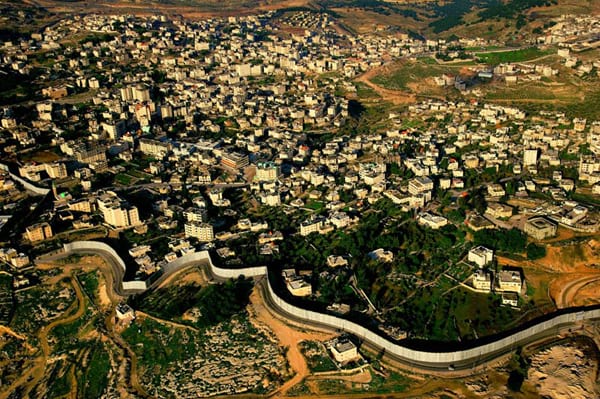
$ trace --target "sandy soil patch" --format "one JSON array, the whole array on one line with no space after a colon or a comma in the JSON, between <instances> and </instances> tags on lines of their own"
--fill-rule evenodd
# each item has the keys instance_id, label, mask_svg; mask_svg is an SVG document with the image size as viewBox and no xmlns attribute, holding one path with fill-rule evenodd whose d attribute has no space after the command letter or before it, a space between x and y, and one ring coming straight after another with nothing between
<instances>
[{"instance_id":1,"label":"sandy soil patch","mask_svg":"<svg viewBox=\"0 0 600 399\"><path fill-rule=\"evenodd\" d=\"M188 285L195 284L201 286L208 284L204 275L204 274L200 268L195 268L191 269L187 269L177 273L169 277L160 284L158 288L159 289L167 287L174 285Z\"/></svg>"},{"instance_id":2,"label":"sandy soil patch","mask_svg":"<svg viewBox=\"0 0 600 399\"><path fill-rule=\"evenodd\" d=\"M99 285L98 294L98 296L101 308L102 307L111 307L113 304L108 294L107 288L105 283L103 283Z\"/></svg>"},{"instance_id":3,"label":"sandy soil patch","mask_svg":"<svg viewBox=\"0 0 600 399\"><path fill-rule=\"evenodd\" d=\"M536 300L545 298L554 302L558 308L595 304L600 303L600 269L597 265L600 258L600 242L593 238L586 242L582 242L565 245L558 242L575 237L573 233L564 229L559 229L559 237L553 239L553 246L546 246L547 254L543 259L535 261L517 261L503 257L498 257L498 264L505 266L519 267L523 268L527 282L538 290L544 290L548 292L536 292L535 296Z\"/></svg>"}]
</instances>

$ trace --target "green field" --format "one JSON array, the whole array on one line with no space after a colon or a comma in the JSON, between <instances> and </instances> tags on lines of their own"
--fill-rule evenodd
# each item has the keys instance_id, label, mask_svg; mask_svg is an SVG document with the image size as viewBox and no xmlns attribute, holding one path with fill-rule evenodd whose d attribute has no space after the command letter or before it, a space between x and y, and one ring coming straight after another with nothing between
<instances>
[{"instance_id":1,"label":"green field","mask_svg":"<svg viewBox=\"0 0 600 399\"><path fill-rule=\"evenodd\" d=\"M319 201L318 201L311 200L306 203L306 208L318 211L324 208L324 203Z\"/></svg>"},{"instance_id":2,"label":"green field","mask_svg":"<svg viewBox=\"0 0 600 399\"><path fill-rule=\"evenodd\" d=\"M132 177L127 174L117 174L114 179L116 183L123 185L130 185L133 179Z\"/></svg>"},{"instance_id":3,"label":"green field","mask_svg":"<svg viewBox=\"0 0 600 399\"><path fill-rule=\"evenodd\" d=\"M484 63L494 65L503 63L528 61L554 53L554 50L541 50L534 47L518 50L487 53L478 53L474 54Z\"/></svg>"},{"instance_id":4,"label":"green field","mask_svg":"<svg viewBox=\"0 0 600 399\"><path fill-rule=\"evenodd\" d=\"M371 99L380 98L379 94L378 94L370 87L364 84L359 82L360 83L355 83L357 96L361 99Z\"/></svg>"},{"instance_id":5,"label":"green field","mask_svg":"<svg viewBox=\"0 0 600 399\"><path fill-rule=\"evenodd\" d=\"M451 71L451 69L443 66L433 65L427 62L424 63L419 61L420 62L408 63L402 65L391 73L379 75L373 78L372 82L385 88L395 90L408 90L410 83L419 81L423 79L440 75Z\"/></svg>"}]
</instances>

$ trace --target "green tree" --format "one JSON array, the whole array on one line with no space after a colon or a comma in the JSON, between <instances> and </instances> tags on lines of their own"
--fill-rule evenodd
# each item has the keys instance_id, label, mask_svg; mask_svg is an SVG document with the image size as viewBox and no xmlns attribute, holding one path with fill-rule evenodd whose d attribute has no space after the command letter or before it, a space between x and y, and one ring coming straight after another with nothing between
<instances>
[{"instance_id":1,"label":"green tree","mask_svg":"<svg viewBox=\"0 0 600 399\"><path fill-rule=\"evenodd\" d=\"M527 258L530 260L534 260L539 259L545 257L546 253L546 248L543 246L538 245L533 243L530 243L526 248Z\"/></svg>"}]
</instances>

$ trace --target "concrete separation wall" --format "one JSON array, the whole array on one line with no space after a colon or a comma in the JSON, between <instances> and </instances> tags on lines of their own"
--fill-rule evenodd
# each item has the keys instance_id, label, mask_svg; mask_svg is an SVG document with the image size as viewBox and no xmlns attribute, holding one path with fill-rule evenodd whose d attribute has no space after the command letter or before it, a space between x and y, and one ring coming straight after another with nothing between
<instances>
[{"instance_id":1,"label":"concrete separation wall","mask_svg":"<svg viewBox=\"0 0 600 399\"><path fill-rule=\"evenodd\" d=\"M51 190L49 189L38 187L16 175L12 173L7 165L0 163L0 169L8 172L11 178L17 181L24 186L26 190L30 191L38 195L42 195L44 196L48 194Z\"/></svg>"},{"instance_id":2,"label":"concrete separation wall","mask_svg":"<svg viewBox=\"0 0 600 399\"><path fill-rule=\"evenodd\" d=\"M573 312L559 315L503 338L470 349L447 352L430 352L411 349L395 343L356 323L342 318L305 309L292 305L277 295L266 277L267 293L275 306L288 315L303 321L328 327L350 333L378 348L384 349L385 353L407 363L427 367L442 367L469 362L476 362L492 357L496 354L505 353L533 340L537 336L541 336L545 333L555 333L560 326L570 325L579 321L593 319L600 319L600 309ZM256 277L267 276L267 270L266 266L237 269L230 269L218 267L212 264L210 254L206 251L188 254L168 264L164 270L164 275L173 273L185 267L201 262L208 264L213 275L221 278ZM75 252L97 251L112 256L125 272L126 267L124 262L110 246L104 243L92 241L83 241L63 245L66 253ZM122 282L124 289L143 291L149 288L144 281Z\"/></svg>"},{"instance_id":3,"label":"concrete separation wall","mask_svg":"<svg viewBox=\"0 0 600 399\"><path fill-rule=\"evenodd\" d=\"M64 244L64 250L66 253L83 252L89 251L94 252L98 251L105 252L111 256L117 263L121 267L124 273L126 270L126 266L124 262L114 249L107 244L101 242L95 241L79 241L75 242Z\"/></svg>"},{"instance_id":4,"label":"concrete separation wall","mask_svg":"<svg viewBox=\"0 0 600 399\"><path fill-rule=\"evenodd\" d=\"M236 278L240 276L253 277L265 276L267 272L266 266L258 267L235 269L220 268L212 264L211 258L208 251L197 252L189 253L167 264L163 269L163 274L162 279L178 271L194 264L204 263L209 265L211 273L217 277L225 279ZM150 280L137 280L125 281L124 277L126 270L126 264L114 249L109 245L105 243L97 241L78 241L63 245L64 253L97 253L101 255L109 256L120 268L123 272L119 276L115 276L116 281L120 278L124 280L115 282L121 285L124 291L129 291L132 293L138 293L146 290L150 288L154 285Z\"/></svg>"},{"instance_id":5,"label":"concrete separation wall","mask_svg":"<svg viewBox=\"0 0 600 399\"><path fill-rule=\"evenodd\" d=\"M189 253L171 262L164 267L164 273L171 273L183 267L181 266L187 266L191 263L197 263L204 262L210 265L211 273L218 277L227 279L232 278L237 278L240 276L253 277L266 276L267 270L266 266L235 269L220 268L212 264L210 255L208 251L201 251L199 252Z\"/></svg>"},{"instance_id":6,"label":"concrete separation wall","mask_svg":"<svg viewBox=\"0 0 600 399\"><path fill-rule=\"evenodd\" d=\"M268 285L269 294L275 304L284 311L300 319L306 320L350 333L404 360L421 364L453 364L482 358L489 354L509 348L516 348L520 342L551 329L580 320L600 318L600 309L560 315L494 342L465 350L450 352L427 352L410 349L394 343L364 327L348 320L300 308L286 302L275 293L269 283Z\"/></svg>"}]
</instances>

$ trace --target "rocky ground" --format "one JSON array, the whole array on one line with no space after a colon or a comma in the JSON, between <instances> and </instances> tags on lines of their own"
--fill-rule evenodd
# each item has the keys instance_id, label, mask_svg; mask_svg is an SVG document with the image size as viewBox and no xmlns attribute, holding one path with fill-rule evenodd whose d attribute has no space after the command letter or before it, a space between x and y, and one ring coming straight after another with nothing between
<instances>
[{"instance_id":1,"label":"rocky ground","mask_svg":"<svg viewBox=\"0 0 600 399\"><path fill-rule=\"evenodd\" d=\"M551 399L558 399L584 398L595 399L600 397L600 387L598 379L598 358L591 354L589 348L569 344L552 347L533 356L528 377L530 383L536 387L541 397Z\"/></svg>"}]
</instances>

